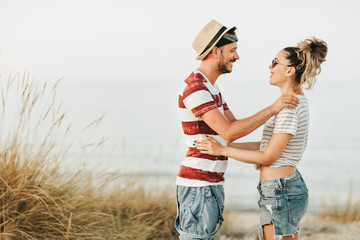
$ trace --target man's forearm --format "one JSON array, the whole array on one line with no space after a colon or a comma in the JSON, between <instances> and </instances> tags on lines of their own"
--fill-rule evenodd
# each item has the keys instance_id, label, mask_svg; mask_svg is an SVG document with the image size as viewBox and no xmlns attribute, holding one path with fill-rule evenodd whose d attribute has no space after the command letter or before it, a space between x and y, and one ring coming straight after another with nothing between
<instances>
[{"instance_id":1,"label":"man's forearm","mask_svg":"<svg viewBox=\"0 0 360 240\"><path fill-rule=\"evenodd\" d=\"M299 99L294 96L290 95L281 95L281 97L268 107L252 116L245 119L239 120L233 122L229 120L226 116L217 109L213 109L205 113L200 116L205 122L208 126L222 137L228 142L232 142L237 139L247 135L262 125L271 117L281 111L281 109L285 107L290 108L294 108L297 106ZM229 110L226 110L225 113L232 121L230 114L228 114Z\"/></svg>"},{"instance_id":2,"label":"man's forearm","mask_svg":"<svg viewBox=\"0 0 360 240\"><path fill-rule=\"evenodd\" d=\"M252 132L256 129L262 125L270 118L274 115L274 113L269 106L268 108L264 109L261 111L250 117L243 119L230 123L230 125L228 129L227 139L225 139L229 142L232 142L237 139L245 136Z\"/></svg>"}]
</instances>

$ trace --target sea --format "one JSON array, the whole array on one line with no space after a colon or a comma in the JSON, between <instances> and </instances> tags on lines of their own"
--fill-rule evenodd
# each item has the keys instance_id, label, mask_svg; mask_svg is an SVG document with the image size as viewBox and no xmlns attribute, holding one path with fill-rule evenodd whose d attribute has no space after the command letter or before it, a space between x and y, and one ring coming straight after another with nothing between
<instances>
[{"instance_id":1,"label":"sea","mask_svg":"<svg viewBox=\"0 0 360 240\"><path fill-rule=\"evenodd\" d=\"M169 189L169 194L175 194L175 182L179 167L186 154L186 148L178 111L178 94L183 79L164 81L149 80L129 81L69 81L65 79L58 85L57 100L61 102L61 108L67 112L66 119L71 122L71 128L75 147L68 154L71 160L67 164L75 164L80 155L92 169L105 172L119 172L124 176L118 180L124 182L124 178L139 179L151 191L158 189ZM310 113L310 125L308 146L298 167L304 178L309 190L310 197L309 210L319 211L324 204L341 204L349 200L360 200L360 113L359 109L360 99L360 81L321 80L317 82L314 89L304 92L309 101ZM239 119L250 116L272 104L280 95L279 89L265 82L250 80L221 79L217 83L225 99L235 116ZM225 205L227 209L256 210L258 198L257 188L259 173L252 165L230 159L225 176ZM237 142L260 141L262 132L261 127ZM104 142L99 146L95 143Z\"/></svg>"}]
</instances>

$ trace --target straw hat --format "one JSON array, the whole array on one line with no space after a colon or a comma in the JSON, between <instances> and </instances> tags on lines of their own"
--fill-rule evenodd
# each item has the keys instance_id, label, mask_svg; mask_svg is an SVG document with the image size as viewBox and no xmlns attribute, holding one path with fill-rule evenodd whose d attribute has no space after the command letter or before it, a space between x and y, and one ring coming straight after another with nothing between
<instances>
[{"instance_id":1,"label":"straw hat","mask_svg":"<svg viewBox=\"0 0 360 240\"><path fill-rule=\"evenodd\" d=\"M214 20L213 20L208 23L208 24L204 26L195 39L192 45L198 55L195 60L200 60L204 59L213 48L224 35L225 34L229 31L233 29L235 30L236 28L237 27L227 28L221 24Z\"/></svg>"}]
</instances>

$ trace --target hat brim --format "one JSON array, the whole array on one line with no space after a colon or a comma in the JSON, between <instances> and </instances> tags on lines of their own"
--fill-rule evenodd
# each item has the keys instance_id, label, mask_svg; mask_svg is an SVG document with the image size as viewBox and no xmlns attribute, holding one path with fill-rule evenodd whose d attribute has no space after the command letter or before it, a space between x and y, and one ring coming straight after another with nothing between
<instances>
[{"instance_id":1,"label":"hat brim","mask_svg":"<svg viewBox=\"0 0 360 240\"><path fill-rule=\"evenodd\" d=\"M209 49L200 55L199 55L194 59L199 60L203 60L211 51L219 41L225 34L231 30L236 30L236 29L235 25L234 27L226 29L218 38Z\"/></svg>"}]
</instances>

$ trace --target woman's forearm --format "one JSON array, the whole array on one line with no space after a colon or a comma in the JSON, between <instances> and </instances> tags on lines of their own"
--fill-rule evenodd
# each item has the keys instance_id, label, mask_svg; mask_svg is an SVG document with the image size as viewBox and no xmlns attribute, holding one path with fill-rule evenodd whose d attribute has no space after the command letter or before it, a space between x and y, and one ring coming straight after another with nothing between
<instances>
[{"instance_id":1,"label":"woman's forearm","mask_svg":"<svg viewBox=\"0 0 360 240\"><path fill-rule=\"evenodd\" d=\"M200 150L201 153L204 153L217 156L225 156L247 163L265 165L270 165L279 158L279 157L284 150L292 134L282 133L273 133L267 146L265 151L246 150L232 147L224 146L211 137L206 137L207 140L197 140L194 144L196 148Z\"/></svg>"},{"instance_id":2,"label":"woman's forearm","mask_svg":"<svg viewBox=\"0 0 360 240\"><path fill-rule=\"evenodd\" d=\"M256 151L259 150L260 146L260 142L244 142L240 143L230 143L228 146L235 148L247 150L252 150Z\"/></svg>"},{"instance_id":3,"label":"woman's forearm","mask_svg":"<svg viewBox=\"0 0 360 240\"><path fill-rule=\"evenodd\" d=\"M270 155L265 152L256 151L250 150L246 150L230 147L223 147L222 151L222 155L226 156L245 163L255 164L266 165L271 165L273 161L273 159Z\"/></svg>"}]
</instances>

